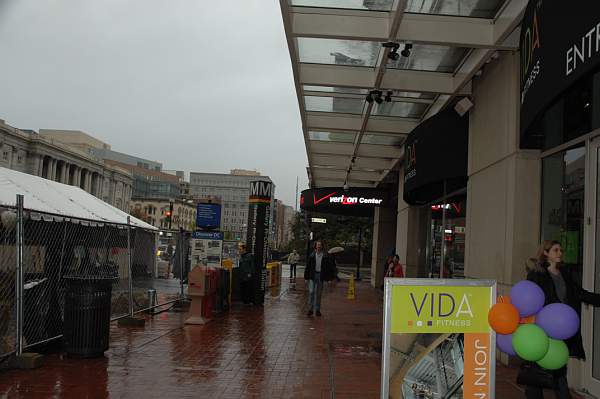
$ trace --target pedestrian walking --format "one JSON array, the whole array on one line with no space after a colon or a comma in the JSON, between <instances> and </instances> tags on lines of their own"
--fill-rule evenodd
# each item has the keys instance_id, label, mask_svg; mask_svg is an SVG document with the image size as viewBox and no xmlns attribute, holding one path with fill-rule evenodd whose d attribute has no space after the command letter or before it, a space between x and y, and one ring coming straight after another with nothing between
<instances>
[{"instance_id":1,"label":"pedestrian walking","mask_svg":"<svg viewBox=\"0 0 600 399\"><path fill-rule=\"evenodd\" d=\"M315 241L315 250L309 257L304 273L304 279L308 282L309 290L309 310L307 314L309 316L316 314L317 317L322 315L320 311L322 291L324 281L331 281L334 277L334 268L328 254L324 251L322 241Z\"/></svg>"},{"instance_id":2,"label":"pedestrian walking","mask_svg":"<svg viewBox=\"0 0 600 399\"><path fill-rule=\"evenodd\" d=\"M600 294L591 293L581 288L572 277L570 268L562 263L562 251L561 244L557 241L545 240L540 247L536 258L532 258L529 263L527 279L534 282L541 287L545 295L545 305L553 303L563 303L570 306L580 315L582 302L596 307L600 306ZM555 395L557 399L567 399L571 398L568 385L566 366L556 371L549 371L541 368L534 363L527 363L520 369L518 379L532 382L539 379L542 374L548 379L553 381ZM585 361L586 356L584 351L581 332L579 330L575 336L565 340L571 356ZM535 385L527 385L525 393L527 399L543 399L543 387Z\"/></svg>"},{"instance_id":3,"label":"pedestrian walking","mask_svg":"<svg viewBox=\"0 0 600 399\"><path fill-rule=\"evenodd\" d=\"M246 244L240 243L238 246L240 256L239 267L241 297L244 304L255 303L255 286L254 281L255 275L254 254L248 253Z\"/></svg>"},{"instance_id":4,"label":"pedestrian walking","mask_svg":"<svg viewBox=\"0 0 600 399\"><path fill-rule=\"evenodd\" d=\"M399 255L394 255L394 256L391 263L388 267L388 272L386 276L386 277L403 278L404 276L404 271L403 266L400 262L399 259Z\"/></svg>"},{"instance_id":5,"label":"pedestrian walking","mask_svg":"<svg viewBox=\"0 0 600 399\"><path fill-rule=\"evenodd\" d=\"M300 257L296 249L294 249L290 255L288 257L288 262L290 265L290 280L295 280L296 278L296 271L297 263L299 262L300 258Z\"/></svg>"}]
</instances>

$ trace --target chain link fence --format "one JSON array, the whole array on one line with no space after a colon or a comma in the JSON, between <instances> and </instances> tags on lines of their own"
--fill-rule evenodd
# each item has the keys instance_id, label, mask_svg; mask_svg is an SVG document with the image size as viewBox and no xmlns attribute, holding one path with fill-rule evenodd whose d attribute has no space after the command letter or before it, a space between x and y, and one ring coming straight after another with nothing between
<instances>
[{"instance_id":1,"label":"chain link fence","mask_svg":"<svg viewBox=\"0 0 600 399\"><path fill-rule=\"evenodd\" d=\"M111 313L112 320L157 307L165 306L183 297L184 289L181 272L174 276L175 258L165 260L158 255L158 231L144 229L127 224L110 224L101 222L69 219L59 216L24 210L22 219L18 208L0 207L0 359L28 348L59 338L63 335L66 282L70 277L85 278L108 278L112 280ZM178 258L181 262L185 261L185 256Z\"/></svg>"}]
</instances>

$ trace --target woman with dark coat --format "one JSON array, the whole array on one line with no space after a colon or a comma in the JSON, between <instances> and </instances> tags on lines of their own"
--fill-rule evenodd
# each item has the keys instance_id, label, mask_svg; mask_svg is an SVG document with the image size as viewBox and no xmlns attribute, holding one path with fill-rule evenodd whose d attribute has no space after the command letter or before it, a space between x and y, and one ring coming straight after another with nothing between
<instances>
[{"instance_id":1,"label":"woman with dark coat","mask_svg":"<svg viewBox=\"0 0 600 399\"><path fill-rule=\"evenodd\" d=\"M571 306L581 317L581 308L582 302L596 307L600 306L600 294L592 293L583 289L572 279L571 271L561 263L562 255L561 244L557 241L545 240L538 251L537 258L531 260L532 266L528 267L527 279L534 282L541 287L545 295L545 305L553 303L563 303ZM558 399L566 399L571 398L568 386L565 367L552 373L556 384L555 394ZM569 350L570 356L585 360L585 354L580 329L576 335L565 341ZM525 395L529 399L543 399L543 391L541 387L527 386Z\"/></svg>"}]
</instances>

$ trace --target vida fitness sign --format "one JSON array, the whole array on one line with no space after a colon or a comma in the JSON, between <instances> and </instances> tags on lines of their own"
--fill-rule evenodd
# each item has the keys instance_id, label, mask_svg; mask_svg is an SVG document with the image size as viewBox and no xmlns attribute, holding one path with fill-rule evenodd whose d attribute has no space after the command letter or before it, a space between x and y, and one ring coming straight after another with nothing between
<instances>
[{"instance_id":1,"label":"vida fitness sign","mask_svg":"<svg viewBox=\"0 0 600 399\"><path fill-rule=\"evenodd\" d=\"M488 323L488 314L496 300L496 282L484 280L386 279L382 373L382 398L427 397L443 397L462 382L463 399L486 399L494 397L495 349L495 334ZM425 383L432 375L427 371L431 365L442 364L447 369L453 370L454 376L445 376L446 385L434 383Z\"/></svg>"}]
</instances>

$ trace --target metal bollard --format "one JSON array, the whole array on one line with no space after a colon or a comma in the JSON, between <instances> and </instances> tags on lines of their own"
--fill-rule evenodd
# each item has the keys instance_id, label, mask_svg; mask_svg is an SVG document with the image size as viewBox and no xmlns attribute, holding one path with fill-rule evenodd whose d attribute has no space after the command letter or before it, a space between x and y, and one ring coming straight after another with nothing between
<instances>
[{"instance_id":1,"label":"metal bollard","mask_svg":"<svg viewBox=\"0 0 600 399\"><path fill-rule=\"evenodd\" d=\"M155 289L148 289L147 293L148 297L148 306L151 310L152 309L157 306L157 293Z\"/></svg>"}]
</instances>

